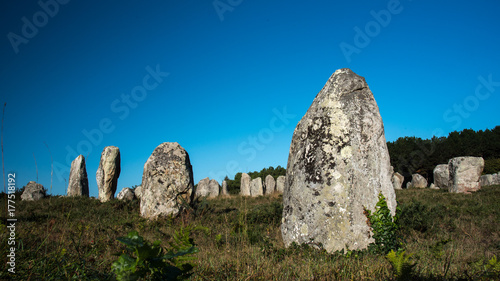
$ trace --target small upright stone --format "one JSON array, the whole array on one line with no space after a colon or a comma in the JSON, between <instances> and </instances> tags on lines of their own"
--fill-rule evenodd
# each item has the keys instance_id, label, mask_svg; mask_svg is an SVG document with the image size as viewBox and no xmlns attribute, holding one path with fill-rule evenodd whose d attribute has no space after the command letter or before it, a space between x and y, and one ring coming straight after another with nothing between
<instances>
[{"instance_id":1,"label":"small upright stone","mask_svg":"<svg viewBox=\"0 0 500 281\"><path fill-rule=\"evenodd\" d=\"M183 208L184 204L191 204L194 198L193 185L193 173L188 153L177 143L166 142L159 145L153 152L145 164L141 186L142 190L141 194L140 211L142 217L151 219L155 219L161 216L177 215Z\"/></svg>"},{"instance_id":2,"label":"small upright stone","mask_svg":"<svg viewBox=\"0 0 500 281\"><path fill-rule=\"evenodd\" d=\"M435 167L433 171L434 183L434 185L438 188L447 190L449 188L450 184L449 169L448 164L440 164Z\"/></svg>"},{"instance_id":3,"label":"small upright stone","mask_svg":"<svg viewBox=\"0 0 500 281\"><path fill-rule=\"evenodd\" d=\"M229 195L227 188L227 182L224 180L222 183L222 187L221 194L222 196L226 196Z\"/></svg>"},{"instance_id":4,"label":"small upright stone","mask_svg":"<svg viewBox=\"0 0 500 281\"><path fill-rule=\"evenodd\" d=\"M244 173L243 172L241 176L240 191L240 195L243 196L249 196L251 195L250 188L250 184L251 178L248 174Z\"/></svg>"},{"instance_id":5,"label":"small upright stone","mask_svg":"<svg viewBox=\"0 0 500 281\"><path fill-rule=\"evenodd\" d=\"M428 184L427 180L424 177L419 174L412 174L411 187L414 188L426 188Z\"/></svg>"},{"instance_id":6,"label":"small upright stone","mask_svg":"<svg viewBox=\"0 0 500 281\"><path fill-rule=\"evenodd\" d=\"M89 188L85 159L83 155L79 155L76 159L74 159L71 165L69 180L67 192L67 196L80 196L89 197Z\"/></svg>"},{"instance_id":7,"label":"small upright stone","mask_svg":"<svg viewBox=\"0 0 500 281\"><path fill-rule=\"evenodd\" d=\"M126 188L128 187L124 188L117 194L117 199L119 200L130 201L134 199L135 197L134 191L130 188Z\"/></svg>"},{"instance_id":8,"label":"small upright stone","mask_svg":"<svg viewBox=\"0 0 500 281\"><path fill-rule=\"evenodd\" d=\"M284 189L285 183L285 178L286 180L285 176L281 175L280 177L279 175L276 181L276 191L281 194L282 194Z\"/></svg>"},{"instance_id":9,"label":"small upright stone","mask_svg":"<svg viewBox=\"0 0 500 281\"><path fill-rule=\"evenodd\" d=\"M392 178L392 182L394 189L402 189L402 185L404 181L404 176L403 176L399 173L397 172L393 174Z\"/></svg>"},{"instance_id":10,"label":"small upright stone","mask_svg":"<svg viewBox=\"0 0 500 281\"><path fill-rule=\"evenodd\" d=\"M197 185L195 193L196 197L208 197L210 193L209 187L210 179L207 177L199 181L198 185Z\"/></svg>"},{"instance_id":11,"label":"small upright stone","mask_svg":"<svg viewBox=\"0 0 500 281\"><path fill-rule=\"evenodd\" d=\"M209 198L214 198L219 196L220 190L220 186L216 179L211 179L209 182Z\"/></svg>"},{"instance_id":12,"label":"small upright stone","mask_svg":"<svg viewBox=\"0 0 500 281\"><path fill-rule=\"evenodd\" d=\"M484 168L484 159L481 157L456 157L449 160L449 169L451 185L450 184L449 192L458 193L468 193L472 191L476 191L480 189L480 177Z\"/></svg>"},{"instance_id":13,"label":"small upright stone","mask_svg":"<svg viewBox=\"0 0 500 281\"><path fill-rule=\"evenodd\" d=\"M265 178L265 193L266 195L270 195L274 193L275 191L275 187L276 183L274 177L270 175L267 175Z\"/></svg>"},{"instance_id":14,"label":"small upright stone","mask_svg":"<svg viewBox=\"0 0 500 281\"><path fill-rule=\"evenodd\" d=\"M103 149L98 169L96 173L96 177L98 189L98 197L101 202L105 202L110 200L114 198L114 195L117 189L117 184L121 169L120 166L120 152L118 147L112 146L108 146Z\"/></svg>"},{"instance_id":15,"label":"small upright stone","mask_svg":"<svg viewBox=\"0 0 500 281\"><path fill-rule=\"evenodd\" d=\"M34 181L30 181L24 188L24 191L21 196L21 200L24 201L36 201L46 197L46 195L44 187L40 184L39 184Z\"/></svg>"},{"instance_id":16,"label":"small upright stone","mask_svg":"<svg viewBox=\"0 0 500 281\"><path fill-rule=\"evenodd\" d=\"M250 192L252 197L255 197L264 195L263 190L263 188L262 179L259 177L252 180L250 186Z\"/></svg>"}]
</instances>

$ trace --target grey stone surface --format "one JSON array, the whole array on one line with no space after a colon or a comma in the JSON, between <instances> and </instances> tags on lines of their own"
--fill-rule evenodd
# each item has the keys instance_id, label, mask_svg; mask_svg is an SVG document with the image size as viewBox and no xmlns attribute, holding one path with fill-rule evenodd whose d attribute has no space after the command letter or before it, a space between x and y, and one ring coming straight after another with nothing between
<instances>
[{"instance_id":1,"label":"grey stone surface","mask_svg":"<svg viewBox=\"0 0 500 281\"><path fill-rule=\"evenodd\" d=\"M285 184L286 177L284 176L278 176L277 180L276 181L276 191L281 194L283 193Z\"/></svg>"},{"instance_id":2,"label":"grey stone surface","mask_svg":"<svg viewBox=\"0 0 500 281\"><path fill-rule=\"evenodd\" d=\"M80 196L89 197L89 186L85 160L84 155L80 155L72 161L71 166L68 187L67 192L67 196Z\"/></svg>"},{"instance_id":3,"label":"grey stone surface","mask_svg":"<svg viewBox=\"0 0 500 281\"><path fill-rule=\"evenodd\" d=\"M472 191L476 191L480 189L480 182L479 182L481 174L484 168L484 159L481 157L471 157L456 157L449 160L449 169L451 185L450 184L449 192L456 193L468 193Z\"/></svg>"},{"instance_id":4,"label":"grey stone surface","mask_svg":"<svg viewBox=\"0 0 500 281\"><path fill-rule=\"evenodd\" d=\"M142 191L142 186L141 185L137 186L134 190L134 194L136 198L140 200L141 199Z\"/></svg>"},{"instance_id":5,"label":"grey stone surface","mask_svg":"<svg viewBox=\"0 0 500 281\"><path fill-rule=\"evenodd\" d=\"M427 188L428 184L427 180L422 176L419 174L412 174L412 178L410 186L412 188Z\"/></svg>"},{"instance_id":6,"label":"grey stone surface","mask_svg":"<svg viewBox=\"0 0 500 281\"><path fill-rule=\"evenodd\" d=\"M227 182L224 180L222 183L221 194L222 196L226 196L229 195L227 188Z\"/></svg>"},{"instance_id":7,"label":"grey stone surface","mask_svg":"<svg viewBox=\"0 0 500 281\"><path fill-rule=\"evenodd\" d=\"M21 200L24 201L36 201L46 197L45 191L43 185L39 184L34 181L30 181L24 188L24 190L22 194L21 195Z\"/></svg>"},{"instance_id":8,"label":"grey stone surface","mask_svg":"<svg viewBox=\"0 0 500 281\"><path fill-rule=\"evenodd\" d=\"M210 181L211 180L207 177L199 181L198 185L197 185L195 193L196 197L208 197L210 193L209 185Z\"/></svg>"},{"instance_id":9,"label":"grey stone surface","mask_svg":"<svg viewBox=\"0 0 500 281\"><path fill-rule=\"evenodd\" d=\"M249 175L245 173L242 173L240 187L240 195L245 196L249 196L251 195L250 190L250 183L251 179Z\"/></svg>"},{"instance_id":10,"label":"grey stone surface","mask_svg":"<svg viewBox=\"0 0 500 281\"><path fill-rule=\"evenodd\" d=\"M218 197L220 192L220 186L216 179L211 179L209 182L209 197L212 198Z\"/></svg>"},{"instance_id":11,"label":"grey stone surface","mask_svg":"<svg viewBox=\"0 0 500 281\"><path fill-rule=\"evenodd\" d=\"M130 201L134 199L135 197L134 191L130 188L124 187L117 195L117 199L121 200Z\"/></svg>"},{"instance_id":12,"label":"grey stone surface","mask_svg":"<svg viewBox=\"0 0 500 281\"><path fill-rule=\"evenodd\" d=\"M186 204L190 204L194 198L193 185L193 173L188 153L177 142L166 142L159 145L153 152L145 164L142 181L142 191L140 208L141 216L151 219L155 219L161 216L174 216L178 214Z\"/></svg>"},{"instance_id":13,"label":"grey stone surface","mask_svg":"<svg viewBox=\"0 0 500 281\"><path fill-rule=\"evenodd\" d=\"M96 173L96 177L98 189L98 197L101 202L105 202L113 199L117 188L118 179L121 171L120 162L120 152L118 147L112 146L108 146L103 149L98 169Z\"/></svg>"},{"instance_id":14,"label":"grey stone surface","mask_svg":"<svg viewBox=\"0 0 500 281\"><path fill-rule=\"evenodd\" d=\"M435 167L433 171L434 183L435 186L441 189L448 189L450 185L449 169L448 164L440 164Z\"/></svg>"},{"instance_id":15,"label":"grey stone surface","mask_svg":"<svg viewBox=\"0 0 500 281\"><path fill-rule=\"evenodd\" d=\"M273 176L269 175L267 175L265 179L265 194L268 195L273 194L275 191L276 182Z\"/></svg>"},{"instance_id":16,"label":"grey stone surface","mask_svg":"<svg viewBox=\"0 0 500 281\"><path fill-rule=\"evenodd\" d=\"M262 180L259 176L258 178L252 179L250 185L250 193L252 197L255 197L264 195L263 190L263 185Z\"/></svg>"},{"instance_id":17,"label":"grey stone surface","mask_svg":"<svg viewBox=\"0 0 500 281\"><path fill-rule=\"evenodd\" d=\"M497 174L490 174L482 175L480 178L480 182L481 186L487 186L496 185L500 185L500 173L495 173Z\"/></svg>"},{"instance_id":18,"label":"grey stone surface","mask_svg":"<svg viewBox=\"0 0 500 281\"><path fill-rule=\"evenodd\" d=\"M403 176L397 172L395 173L394 173L391 180L393 185L393 188L396 189L402 189L402 185L404 180L404 176Z\"/></svg>"},{"instance_id":19,"label":"grey stone surface","mask_svg":"<svg viewBox=\"0 0 500 281\"><path fill-rule=\"evenodd\" d=\"M363 77L357 75L349 69L340 69L333 74L314 100L312 104L295 129L292 139L288 161L285 187L283 196L284 206L281 230L285 245L288 246L292 243L315 245L321 244L329 253L343 249L356 250L365 249L373 240L370 228L367 224L367 219L363 212L365 208L374 211L380 191L387 199L388 206L394 216L396 208L395 192L391 180L392 174L382 120L373 95Z\"/></svg>"}]
</instances>

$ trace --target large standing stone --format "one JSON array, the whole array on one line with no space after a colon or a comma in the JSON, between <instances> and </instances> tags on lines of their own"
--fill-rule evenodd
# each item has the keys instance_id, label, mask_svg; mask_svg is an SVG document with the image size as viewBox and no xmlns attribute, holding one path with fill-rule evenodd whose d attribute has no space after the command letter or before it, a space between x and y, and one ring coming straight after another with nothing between
<instances>
[{"instance_id":1,"label":"large standing stone","mask_svg":"<svg viewBox=\"0 0 500 281\"><path fill-rule=\"evenodd\" d=\"M450 185L449 169L448 164L440 164L435 167L433 171L434 183L435 186L441 189L448 189Z\"/></svg>"},{"instance_id":2,"label":"large standing stone","mask_svg":"<svg viewBox=\"0 0 500 281\"><path fill-rule=\"evenodd\" d=\"M449 169L451 185L450 186L449 191L455 193L467 193L471 191L476 191L480 189L480 184L479 180L482 172L484 168L484 159L481 157L457 157L449 160Z\"/></svg>"},{"instance_id":3,"label":"large standing stone","mask_svg":"<svg viewBox=\"0 0 500 281\"><path fill-rule=\"evenodd\" d=\"M101 202L105 202L110 200L114 198L114 195L117 189L117 184L121 169L120 168L120 152L118 147L112 146L108 146L103 149L98 169L96 173L96 177L98 188L98 198Z\"/></svg>"},{"instance_id":4,"label":"large standing stone","mask_svg":"<svg viewBox=\"0 0 500 281\"><path fill-rule=\"evenodd\" d=\"M250 184L251 178L248 174L244 173L243 172L241 176L240 189L240 195L245 196L249 196L251 195L250 190Z\"/></svg>"},{"instance_id":5,"label":"large standing stone","mask_svg":"<svg viewBox=\"0 0 500 281\"><path fill-rule=\"evenodd\" d=\"M68 196L82 196L89 197L89 185L87 176L85 159L83 155L79 155L71 164L68 188L67 193Z\"/></svg>"},{"instance_id":6,"label":"large standing stone","mask_svg":"<svg viewBox=\"0 0 500 281\"><path fill-rule=\"evenodd\" d=\"M119 200L130 201L134 199L135 197L134 191L130 188L126 188L128 187L124 188L117 194L117 199Z\"/></svg>"},{"instance_id":7,"label":"large standing stone","mask_svg":"<svg viewBox=\"0 0 500 281\"><path fill-rule=\"evenodd\" d=\"M21 195L21 200L24 201L36 201L46 197L46 193L44 187L40 184L39 184L34 181L30 181L24 188L24 190L22 194Z\"/></svg>"},{"instance_id":8,"label":"large standing stone","mask_svg":"<svg viewBox=\"0 0 500 281\"><path fill-rule=\"evenodd\" d=\"M262 179L259 177L252 180L251 179L250 188L250 193L252 197L255 197L264 195L263 190L263 188Z\"/></svg>"},{"instance_id":9,"label":"large standing stone","mask_svg":"<svg viewBox=\"0 0 500 281\"><path fill-rule=\"evenodd\" d=\"M265 194L268 195L273 194L275 191L275 187L276 183L274 177L270 175L267 175L265 178Z\"/></svg>"},{"instance_id":10,"label":"large standing stone","mask_svg":"<svg viewBox=\"0 0 500 281\"><path fill-rule=\"evenodd\" d=\"M141 187L142 191L140 208L141 216L152 219L156 219L160 216L177 215L182 209L185 204L191 204L194 196L193 187L193 173L188 153L177 143L166 142L159 145L153 152L144 165L144 169Z\"/></svg>"},{"instance_id":11,"label":"large standing stone","mask_svg":"<svg viewBox=\"0 0 500 281\"><path fill-rule=\"evenodd\" d=\"M288 246L292 243L315 245L321 244L329 253L346 248L353 250L365 249L373 241L364 211L364 207L374 212L380 191L387 199L388 206L394 216L396 207L395 191L391 182L391 169L382 120L377 104L364 78L357 75L349 69L340 69L333 74L314 100L312 104L294 131L288 161L285 187L283 196L284 206L281 230L285 245Z\"/></svg>"},{"instance_id":12,"label":"large standing stone","mask_svg":"<svg viewBox=\"0 0 500 281\"><path fill-rule=\"evenodd\" d=\"M196 197L205 197L209 196L210 192L209 185L210 181L208 177L205 178L199 181L198 185L197 185L195 193Z\"/></svg>"},{"instance_id":13,"label":"large standing stone","mask_svg":"<svg viewBox=\"0 0 500 281\"><path fill-rule=\"evenodd\" d=\"M428 184L427 180L424 177L419 174L412 174L412 178L410 186L413 188L426 188Z\"/></svg>"},{"instance_id":14,"label":"large standing stone","mask_svg":"<svg viewBox=\"0 0 500 281\"><path fill-rule=\"evenodd\" d=\"M227 188L227 182L224 180L222 183L221 194L222 196L226 196L229 195Z\"/></svg>"},{"instance_id":15,"label":"large standing stone","mask_svg":"<svg viewBox=\"0 0 500 281\"><path fill-rule=\"evenodd\" d=\"M209 183L209 197L212 198L218 197L220 192L220 186L216 179L211 179Z\"/></svg>"},{"instance_id":16,"label":"large standing stone","mask_svg":"<svg viewBox=\"0 0 500 281\"><path fill-rule=\"evenodd\" d=\"M402 189L402 185L404 181L404 176L397 172L395 173L394 173L391 180L393 185L393 188L396 189Z\"/></svg>"},{"instance_id":17,"label":"large standing stone","mask_svg":"<svg viewBox=\"0 0 500 281\"><path fill-rule=\"evenodd\" d=\"M278 176L277 180L276 181L276 191L281 194L283 193L285 184L285 176Z\"/></svg>"}]
</instances>

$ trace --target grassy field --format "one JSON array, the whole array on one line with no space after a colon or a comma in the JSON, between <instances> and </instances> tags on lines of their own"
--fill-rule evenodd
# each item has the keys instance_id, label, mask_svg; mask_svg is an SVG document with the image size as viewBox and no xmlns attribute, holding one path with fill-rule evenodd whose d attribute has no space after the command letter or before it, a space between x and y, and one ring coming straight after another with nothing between
<instances>
[{"instance_id":1,"label":"grassy field","mask_svg":"<svg viewBox=\"0 0 500 281\"><path fill-rule=\"evenodd\" d=\"M280 232L282 197L277 195L268 197L244 198L237 196L204 201L196 210L191 210L174 219L163 219L151 221L139 217L139 201L123 202L115 200L103 204L94 199L80 198L51 197L35 202L16 202L16 237L19 248L16 253L16 275L6 272L6 263L2 262L1 279L30 280L115 280L110 267L126 247L115 239L135 230L148 241L160 240L163 247L168 247L175 231L189 226L193 229L191 236L199 251L192 262L194 266L189 280L395 280L392 267L384 255L371 254L366 251L328 254L324 251L302 246L284 247ZM485 187L474 194L452 194L438 190L397 190L397 199L402 210L400 218L401 225L400 236L405 244L406 253L413 254L413 280L500 280L499 272L486 265L494 256L500 257L500 186ZM1 225L1 256L6 257L8 253L7 239L9 234L5 225ZM0 205L6 206L5 195ZM2 211L2 223L6 214Z\"/></svg>"}]
</instances>

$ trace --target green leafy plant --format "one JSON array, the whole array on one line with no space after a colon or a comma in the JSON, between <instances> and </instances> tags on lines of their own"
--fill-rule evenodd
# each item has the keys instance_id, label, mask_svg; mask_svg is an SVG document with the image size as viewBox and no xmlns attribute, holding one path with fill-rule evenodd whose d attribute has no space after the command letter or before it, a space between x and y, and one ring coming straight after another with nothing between
<instances>
[{"instance_id":1,"label":"green leafy plant","mask_svg":"<svg viewBox=\"0 0 500 281\"><path fill-rule=\"evenodd\" d=\"M391 250L397 250L401 245L398 238L398 231L399 227L397 222L399 209L397 211L395 217L392 217L385 198L382 193L379 193L378 198L379 199L375 207L375 211L373 213L365 208L365 215L367 216L369 225L372 229L373 235L375 242L369 245L369 250L374 253L379 252L386 254Z\"/></svg>"},{"instance_id":2,"label":"green leafy plant","mask_svg":"<svg viewBox=\"0 0 500 281\"><path fill-rule=\"evenodd\" d=\"M160 246L160 241L156 241L152 244L146 241L135 231L131 232L125 237L116 238L117 240L127 246L126 253L121 254L117 261L112 264L111 269L116 275L116 280L137 280L140 278L148 278L151 280L176 280L179 276L187 274L193 267L185 262L190 258L184 256L196 253L198 251L189 238L189 230L181 230L179 232L175 232L173 245L173 249L166 251Z\"/></svg>"},{"instance_id":3,"label":"green leafy plant","mask_svg":"<svg viewBox=\"0 0 500 281\"><path fill-rule=\"evenodd\" d=\"M474 278L479 279L483 276L483 279L490 280L489 278L499 278L500 276L500 263L495 254L489 261L485 263L483 259L480 260L472 264L472 266L477 272L478 270L477 276L473 277Z\"/></svg>"},{"instance_id":4,"label":"green leafy plant","mask_svg":"<svg viewBox=\"0 0 500 281\"><path fill-rule=\"evenodd\" d=\"M413 274L413 269L416 264L411 261L412 254L406 254L405 251L397 251L391 250L386 256L387 260L389 261L392 266L394 274L397 280L409 280Z\"/></svg>"}]
</instances>

